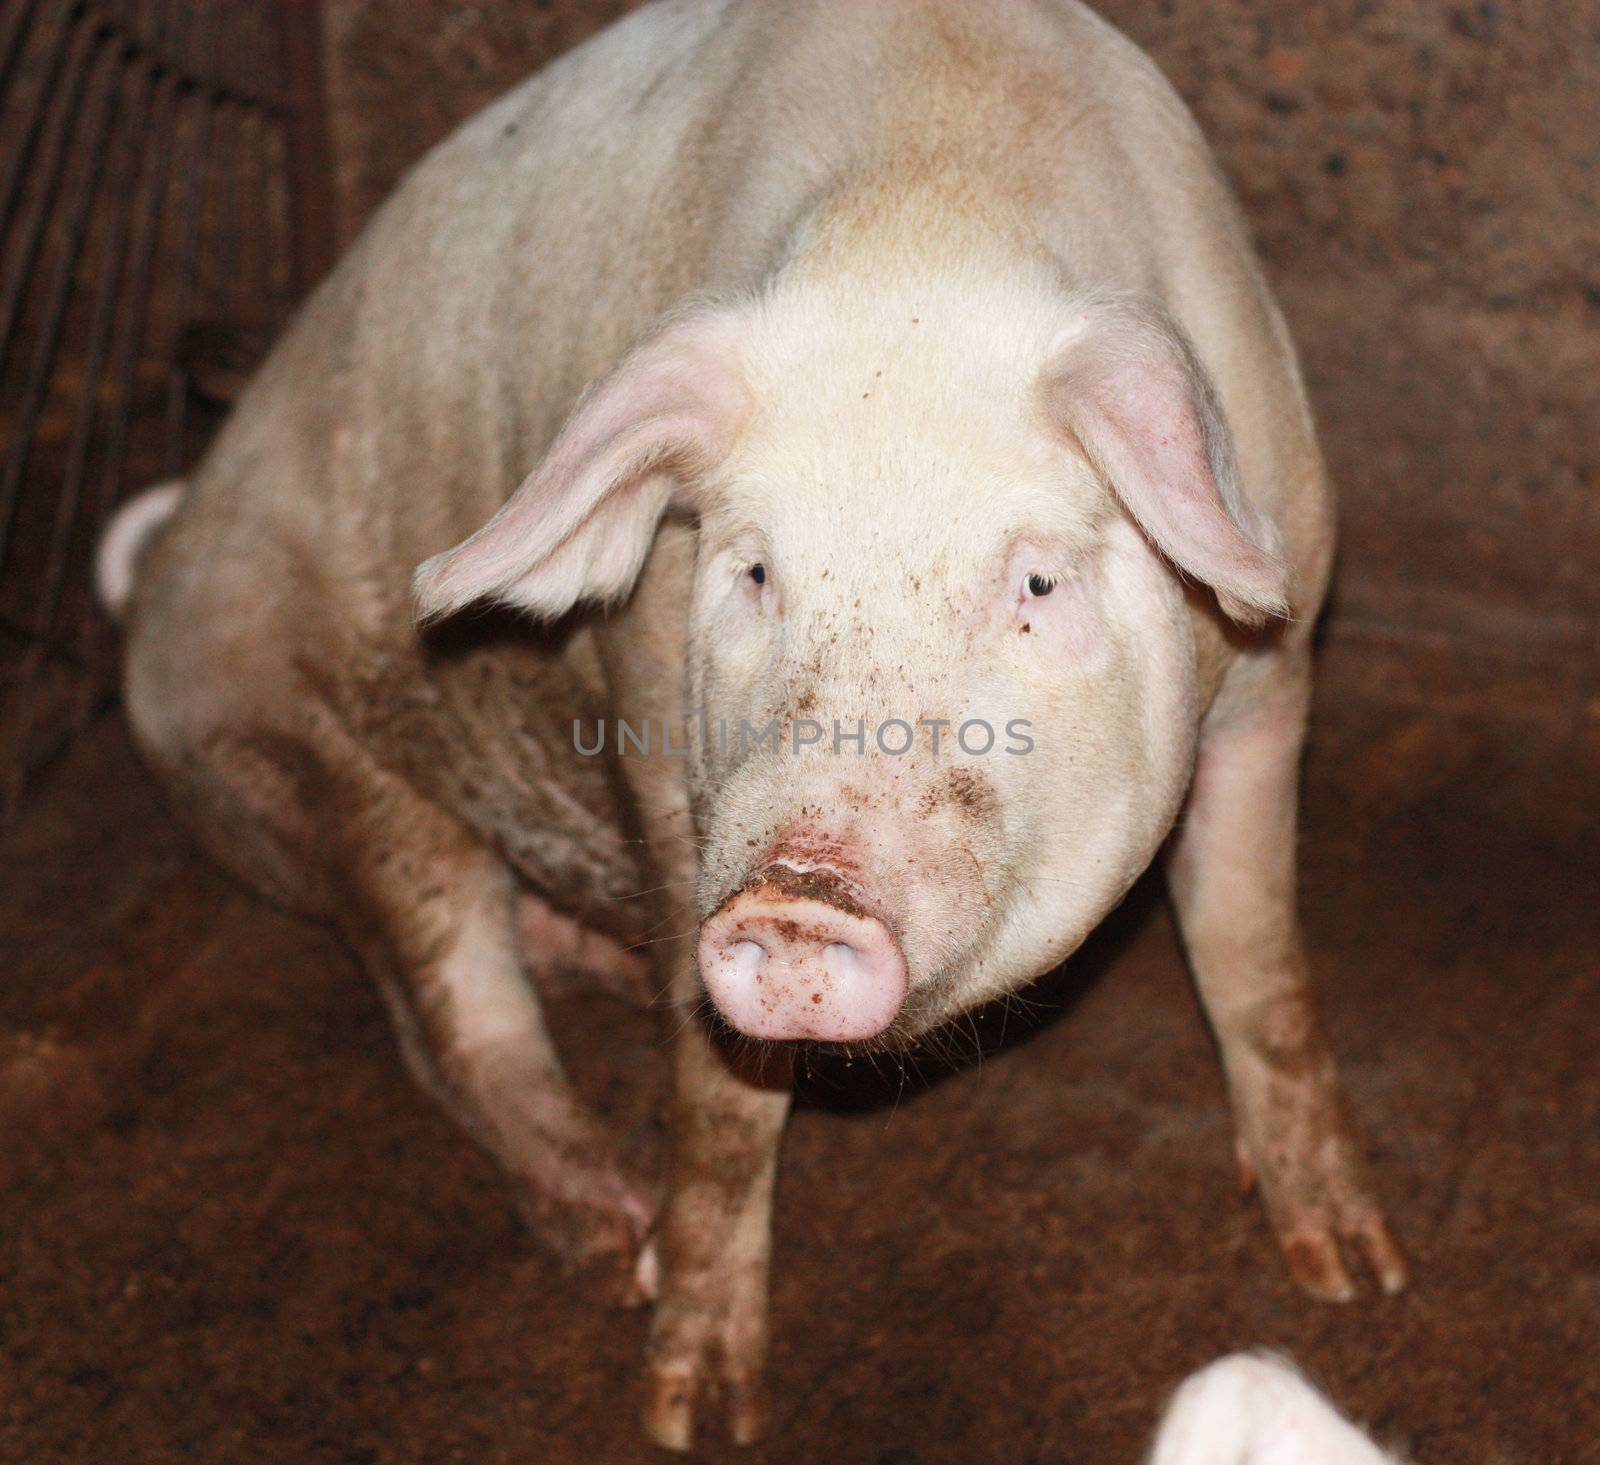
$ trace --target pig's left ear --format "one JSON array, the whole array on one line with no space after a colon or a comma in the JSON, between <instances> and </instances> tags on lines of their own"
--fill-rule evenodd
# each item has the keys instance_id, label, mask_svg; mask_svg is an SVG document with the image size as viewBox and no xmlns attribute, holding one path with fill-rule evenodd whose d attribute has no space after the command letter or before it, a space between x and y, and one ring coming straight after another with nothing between
<instances>
[{"instance_id":1,"label":"pig's left ear","mask_svg":"<svg viewBox=\"0 0 1600 1465\"><path fill-rule=\"evenodd\" d=\"M691 507L698 477L725 459L745 421L749 403L741 372L738 325L733 311L702 307L681 314L631 352L581 399L540 464L492 519L461 544L422 563L412 584L419 620L433 620L481 600L493 600L553 619L583 599L619 599L631 589L654 539L660 517L674 499Z\"/></svg>"},{"instance_id":2,"label":"pig's left ear","mask_svg":"<svg viewBox=\"0 0 1600 1465\"><path fill-rule=\"evenodd\" d=\"M1074 437L1155 546L1180 570L1211 587L1225 613L1252 627L1288 614L1288 572L1276 527L1245 497L1230 440L1208 376L1179 331L1158 313L1127 300L1107 299L1087 302L1055 342L1042 384L1049 414L1057 429Z\"/></svg>"}]
</instances>

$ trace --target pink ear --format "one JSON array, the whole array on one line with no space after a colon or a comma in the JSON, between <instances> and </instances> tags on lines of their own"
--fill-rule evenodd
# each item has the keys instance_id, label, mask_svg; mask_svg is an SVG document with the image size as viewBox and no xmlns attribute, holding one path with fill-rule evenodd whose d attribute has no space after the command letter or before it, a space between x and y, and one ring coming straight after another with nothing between
<instances>
[{"instance_id":1,"label":"pink ear","mask_svg":"<svg viewBox=\"0 0 1600 1465\"><path fill-rule=\"evenodd\" d=\"M545 617L559 617L581 599L616 599L631 590L676 484L685 497L694 478L726 457L742 425L748 404L738 365L737 325L729 314L701 310L682 316L639 346L583 397L539 465L494 517L463 543L422 563L413 581L419 619L434 619L486 598L514 605Z\"/></svg>"},{"instance_id":2,"label":"pink ear","mask_svg":"<svg viewBox=\"0 0 1600 1465\"><path fill-rule=\"evenodd\" d=\"M1288 616L1288 576L1276 528L1249 502L1240 483L1230 438L1204 370L1178 332L1158 314L1118 300L1091 302L1057 343L1045 376L1045 391L1054 421L1073 434L1155 546L1181 571L1210 586L1229 617L1256 626L1272 616Z\"/></svg>"}]
</instances>

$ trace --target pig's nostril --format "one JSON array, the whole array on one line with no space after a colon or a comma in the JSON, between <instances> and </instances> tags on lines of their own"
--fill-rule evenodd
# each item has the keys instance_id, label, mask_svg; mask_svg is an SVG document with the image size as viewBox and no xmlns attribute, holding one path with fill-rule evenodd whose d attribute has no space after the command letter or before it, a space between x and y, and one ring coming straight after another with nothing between
<instances>
[{"instance_id":1,"label":"pig's nostril","mask_svg":"<svg viewBox=\"0 0 1600 1465\"><path fill-rule=\"evenodd\" d=\"M834 975L852 975L859 969L861 962L860 953L851 945L840 942L833 942L824 947L822 954L825 970Z\"/></svg>"},{"instance_id":2,"label":"pig's nostril","mask_svg":"<svg viewBox=\"0 0 1600 1465\"><path fill-rule=\"evenodd\" d=\"M733 1026L751 1036L849 1041L877 1036L890 1025L906 999L908 980L904 959L896 941L881 921L859 909L782 893L774 895L759 888L739 892L704 922L700 942L700 971L714 1003Z\"/></svg>"}]
</instances>

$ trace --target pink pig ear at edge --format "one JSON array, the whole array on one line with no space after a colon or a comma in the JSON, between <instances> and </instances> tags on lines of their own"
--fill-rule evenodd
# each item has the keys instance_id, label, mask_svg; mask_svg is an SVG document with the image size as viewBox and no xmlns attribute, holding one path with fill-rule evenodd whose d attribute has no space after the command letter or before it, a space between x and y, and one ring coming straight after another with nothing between
<instances>
[{"instance_id":1,"label":"pink pig ear at edge","mask_svg":"<svg viewBox=\"0 0 1600 1465\"><path fill-rule=\"evenodd\" d=\"M1109 299L1090 302L1055 342L1043 384L1052 421L1074 436L1151 541L1179 570L1209 586L1230 619L1257 628L1273 617L1288 617L1289 574L1276 527L1248 500L1240 481L1231 440L1209 379L1187 342L1160 314L1129 301Z\"/></svg>"},{"instance_id":2,"label":"pink pig ear at edge","mask_svg":"<svg viewBox=\"0 0 1600 1465\"><path fill-rule=\"evenodd\" d=\"M699 308L683 313L634 349L583 396L539 465L492 518L461 544L422 563L413 580L418 621L433 621L479 601L497 601L549 619L561 616L580 600L618 600L631 589L653 542L659 520L674 497L688 503L696 477L725 459L746 420L750 404L740 367L737 326L731 311Z\"/></svg>"}]
</instances>

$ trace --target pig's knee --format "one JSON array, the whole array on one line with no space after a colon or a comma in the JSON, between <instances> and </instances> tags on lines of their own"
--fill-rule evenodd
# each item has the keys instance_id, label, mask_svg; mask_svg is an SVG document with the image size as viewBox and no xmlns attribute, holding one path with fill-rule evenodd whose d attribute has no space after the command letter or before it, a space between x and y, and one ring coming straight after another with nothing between
<instances>
[{"instance_id":1,"label":"pig's knee","mask_svg":"<svg viewBox=\"0 0 1600 1465\"><path fill-rule=\"evenodd\" d=\"M551 998L584 995L595 990L640 1006L648 1005L653 995L651 983L652 964L648 958L561 912L533 892L522 891L517 902L517 928L524 964L543 996Z\"/></svg>"}]
</instances>

